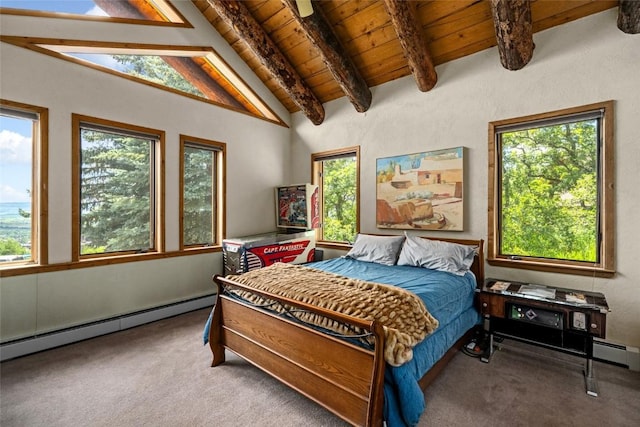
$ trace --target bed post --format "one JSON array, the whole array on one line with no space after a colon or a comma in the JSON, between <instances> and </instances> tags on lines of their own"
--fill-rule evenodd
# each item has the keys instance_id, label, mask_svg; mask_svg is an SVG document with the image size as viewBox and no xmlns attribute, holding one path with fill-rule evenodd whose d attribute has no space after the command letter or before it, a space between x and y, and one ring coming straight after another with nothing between
<instances>
[{"instance_id":1,"label":"bed post","mask_svg":"<svg viewBox=\"0 0 640 427\"><path fill-rule=\"evenodd\" d=\"M383 416L384 402L384 375L386 366L384 356L384 330L382 325L374 321L372 327L372 331L376 337L373 369L370 393L369 397L370 401L369 406L367 425L374 427L381 427L385 425Z\"/></svg>"},{"instance_id":2,"label":"bed post","mask_svg":"<svg viewBox=\"0 0 640 427\"><path fill-rule=\"evenodd\" d=\"M222 341L222 325L221 321L222 311L221 297L222 291L222 286L216 279L219 275L214 275L213 279L218 288L215 305L213 311L209 333L209 344L212 352L213 358L211 366L214 367L219 365L225 362L225 350Z\"/></svg>"}]
</instances>

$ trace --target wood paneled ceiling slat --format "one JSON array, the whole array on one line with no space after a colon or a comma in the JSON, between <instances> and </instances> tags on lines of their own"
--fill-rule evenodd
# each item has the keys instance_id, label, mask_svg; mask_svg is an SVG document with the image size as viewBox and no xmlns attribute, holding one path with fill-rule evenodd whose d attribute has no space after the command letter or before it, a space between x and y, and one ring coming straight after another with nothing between
<instances>
[{"instance_id":1,"label":"wood paneled ceiling slat","mask_svg":"<svg viewBox=\"0 0 640 427\"><path fill-rule=\"evenodd\" d=\"M412 74L383 0L313 0L313 7L320 10L369 88ZM496 46L497 42L489 0L417 0L416 13L434 64L439 65ZM250 13L289 61L296 71L322 103L345 96L340 86L323 61L317 47L305 37L302 27L304 20L297 22L293 15L294 11L281 0L247 0L243 2ZM561 1L531 0L531 23L534 33L618 6L618 0L567 0ZM192 0L205 17L290 112L299 111L287 90L283 89L231 27L220 20L207 2L227 0ZM496 61L501 61L496 51ZM534 51L532 62L536 60Z\"/></svg>"},{"instance_id":2,"label":"wood paneled ceiling slat","mask_svg":"<svg viewBox=\"0 0 640 427\"><path fill-rule=\"evenodd\" d=\"M428 35L430 42L462 33L470 34L470 29L476 29L480 26L490 30L492 37L495 37L491 15L491 11L488 3L483 2L473 4L462 10L443 16L432 23L423 27L423 31Z\"/></svg>"},{"instance_id":3,"label":"wood paneled ceiling slat","mask_svg":"<svg viewBox=\"0 0 640 427\"><path fill-rule=\"evenodd\" d=\"M425 28L445 22L453 23L465 16L475 14L479 11L485 11L490 14L489 2L479 2L476 0L468 0L466 1L438 1L422 2L418 4L417 13L419 18ZM451 30L456 31L456 26L452 26Z\"/></svg>"},{"instance_id":4,"label":"wood paneled ceiling slat","mask_svg":"<svg viewBox=\"0 0 640 427\"><path fill-rule=\"evenodd\" d=\"M370 80L373 82L380 80L384 82L389 81L384 78L380 79L388 74L394 73L401 69L405 69L406 70L404 75L409 75L410 71L408 69L407 63L403 53L399 52L398 54L382 57L377 60L371 61L367 69L366 77L368 81Z\"/></svg>"},{"instance_id":5,"label":"wood paneled ceiling slat","mask_svg":"<svg viewBox=\"0 0 640 427\"><path fill-rule=\"evenodd\" d=\"M337 8L329 13L325 12L329 21L336 27L340 29L344 42L348 42L351 39L358 37L362 34L376 31L381 27L390 25L390 18L386 12L383 2L380 1L376 2L371 2L363 6L358 7L359 2L348 2L342 7Z\"/></svg>"},{"instance_id":6,"label":"wood paneled ceiling slat","mask_svg":"<svg viewBox=\"0 0 640 427\"><path fill-rule=\"evenodd\" d=\"M552 8L543 1L537 1L532 3L533 29L534 32L542 31L595 13L598 13L617 6L617 1L606 1L605 0L592 2L578 2L572 1L558 2L557 8Z\"/></svg>"},{"instance_id":7,"label":"wood paneled ceiling slat","mask_svg":"<svg viewBox=\"0 0 640 427\"><path fill-rule=\"evenodd\" d=\"M255 7L251 11L254 15L260 22L268 20L273 18L280 19L278 16L281 12L284 7L281 1L265 0L261 0L257 1L252 1L247 3L254 3Z\"/></svg>"},{"instance_id":8,"label":"wood paneled ceiling slat","mask_svg":"<svg viewBox=\"0 0 640 427\"><path fill-rule=\"evenodd\" d=\"M431 40L430 45L431 53L434 58L451 56L450 53L455 51L460 53L465 52L462 56L478 52L476 43L489 41L485 48L495 46L496 42L493 26L487 21L479 21L474 25L467 26L455 33L451 33L439 35ZM442 62L435 61L440 65Z\"/></svg>"},{"instance_id":9,"label":"wood paneled ceiling slat","mask_svg":"<svg viewBox=\"0 0 640 427\"><path fill-rule=\"evenodd\" d=\"M379 45L386 43L390 41L395 41L400 50L400 44L394 29L389 20L382 22L371 21L369 29L360 31L356 31L353 35L349 34L348 45L356 44L355 50L362 53L362 50L368 50L374 48ZM367 39L368 43L364 44L360 42Z\"/></svg>"},{"instance_id":10,"label":"wood paneled ceiling slat","mask_svg":"<svg viewBox=\"0 0 640 427\"><path fill-rule=\"evenodd\" d=\"M283 52L287 52L292 49L293 49L302 44L309 44L308 40L301 36L298 30L298 25L292 20L285 25L273 31L270 35L274 41L276 41Z\"/></svg>"},{"instance_id":11,"label":"wood paneled ceiling slat","mask_svg":"<svg viewBox=\"0 0 640 427\"><path fill-rule=\"evenodd\" d=\"M289 11L285 9L279 1L277 2L273 2L273 4L279 4L280 6L274 13L262 19L260 17L256 17L256 20L261 24L268 34L272 35L276 31L280 31L283 27L287 27L291 24L295 24L294 20Z\"/></svg>"}]
</instances>

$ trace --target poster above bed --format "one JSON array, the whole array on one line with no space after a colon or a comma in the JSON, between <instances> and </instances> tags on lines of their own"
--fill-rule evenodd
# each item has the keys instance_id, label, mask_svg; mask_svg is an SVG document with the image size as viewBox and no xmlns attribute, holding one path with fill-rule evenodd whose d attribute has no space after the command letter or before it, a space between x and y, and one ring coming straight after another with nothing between
<instances>
[{"instance_id":1,"label":"poster above bed","mask_svg":"<svg viewBox=\"0 0 640 427\"><path fill-rule=\"evenodd\" d=\"M376 162L376 224L378 228L428 230L463 231L463 179L464 175L463 162L464 146L447 149L380 158Z\"/></svg>"}]
</instances>

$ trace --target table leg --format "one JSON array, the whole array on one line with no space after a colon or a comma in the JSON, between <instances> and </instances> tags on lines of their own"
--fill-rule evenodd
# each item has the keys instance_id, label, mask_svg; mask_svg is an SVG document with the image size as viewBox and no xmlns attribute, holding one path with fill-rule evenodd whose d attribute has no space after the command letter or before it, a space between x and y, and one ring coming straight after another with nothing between
<instances>
[{"instance_id":1,"label":"table leg","mask_svg":"<svg viewBox=\"0 0 640 427\"><path fill-rule=\"evenodd\" d=\"M585 382L586 390L587 395L595 397L598 397L599 392L598 387L597 381L594 375L593 370L593 358L588 358L586 362L586 367L584 373Z\"/></svg>"},{"instance_id":2,"label":"table leg","mask_svg":"<svg viewBox=\"0 0 640 427\"><path fill-rule=\"evenodd\" d=\"M490 360L494 350L493 333L489 332L489 342L487 347L484 352L481 356L481 361L485 363L489 363Z\"/></svg>"},{"instance_id":3,"label":"table leg","mask_svg":"<svg viewBox=\"0 0 640 427\"><path fill-rule=\"evenodd\" d=\"M597 382L593 370L593 337L589 336L587 339L587 352L586 365L584 373L586 392L588 396L598 397L599 391Z\"/></svg>"}]
</instances>

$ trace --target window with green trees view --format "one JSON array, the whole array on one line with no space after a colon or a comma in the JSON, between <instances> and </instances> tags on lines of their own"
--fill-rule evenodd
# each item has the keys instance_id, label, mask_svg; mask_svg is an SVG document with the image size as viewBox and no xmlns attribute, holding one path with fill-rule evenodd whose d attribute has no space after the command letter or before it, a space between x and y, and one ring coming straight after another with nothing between
<instances>
[{"instance_id":1,"label":"window with green trees view","mask_svg":"<svg viewBox=\"0 0 640 427\"><path fill-rule=\"evenodd\" d=\"M351 147L343 149L312 154L313 172L313 183L318 185L320 192L322 225L317 240L333 242L353 242L359 230L359 147Z\"/></svg>"},{"instance_id":2,"label":"window with green trees view","mask_svg":"<svg viewBox=\"0 0 640 427\"><path fill-rule=\"evenodd\" d=\"M222 200L224 177L224 159L226 148L226 144L181 135L181 196L180 203L181 207L180 228L182 232L180 248L191 247L203 247L221 244L223 218Z\"/></svg>"},{"instance_id":3,"label":"window with green trees view","mask_svg":"<svg viewBox=\"0 0 640 427\"><path fill-rule=\"evenodd\" d=\"M2 42L65 60L74 63L173 93L251 115L255 117L283 125L285 124L277 115L233 70L211 47L163 45L134 43L103 42L48 38L26 39L24 37L0 35Z\"/></svg>"},{"instance_id":4,"label":"window with green trees view","mask_svg":"<svg viewBox=\"0 0 640 427\"><path fill-rule=\"evenodd\" d=\"M78 195L78 207L77 222L79 229L79 243L79 255L118 253L140 253L158 250L158 229L160 209L160 187L161 175L159 169L163 132L74 115L74 153L79 157L74 162L74 169L78 174L77 188L73 193Z\"/></svg>"},{"instance_id":5,"label":"window with green trees view","mask_svg":"<svg viewBox=\"0 0 640 427\"><path fill-rule=\"evenodd\" d=\"M552 269L592 274L597 270L607 273L613 270L612 190L612 103L605 103L536 116L491 123L490 159L496 163L490 162L490 197L493 202L493 215L490 215L489 260L508 263L525 268Z\"/></svg>"}]
</instances>

